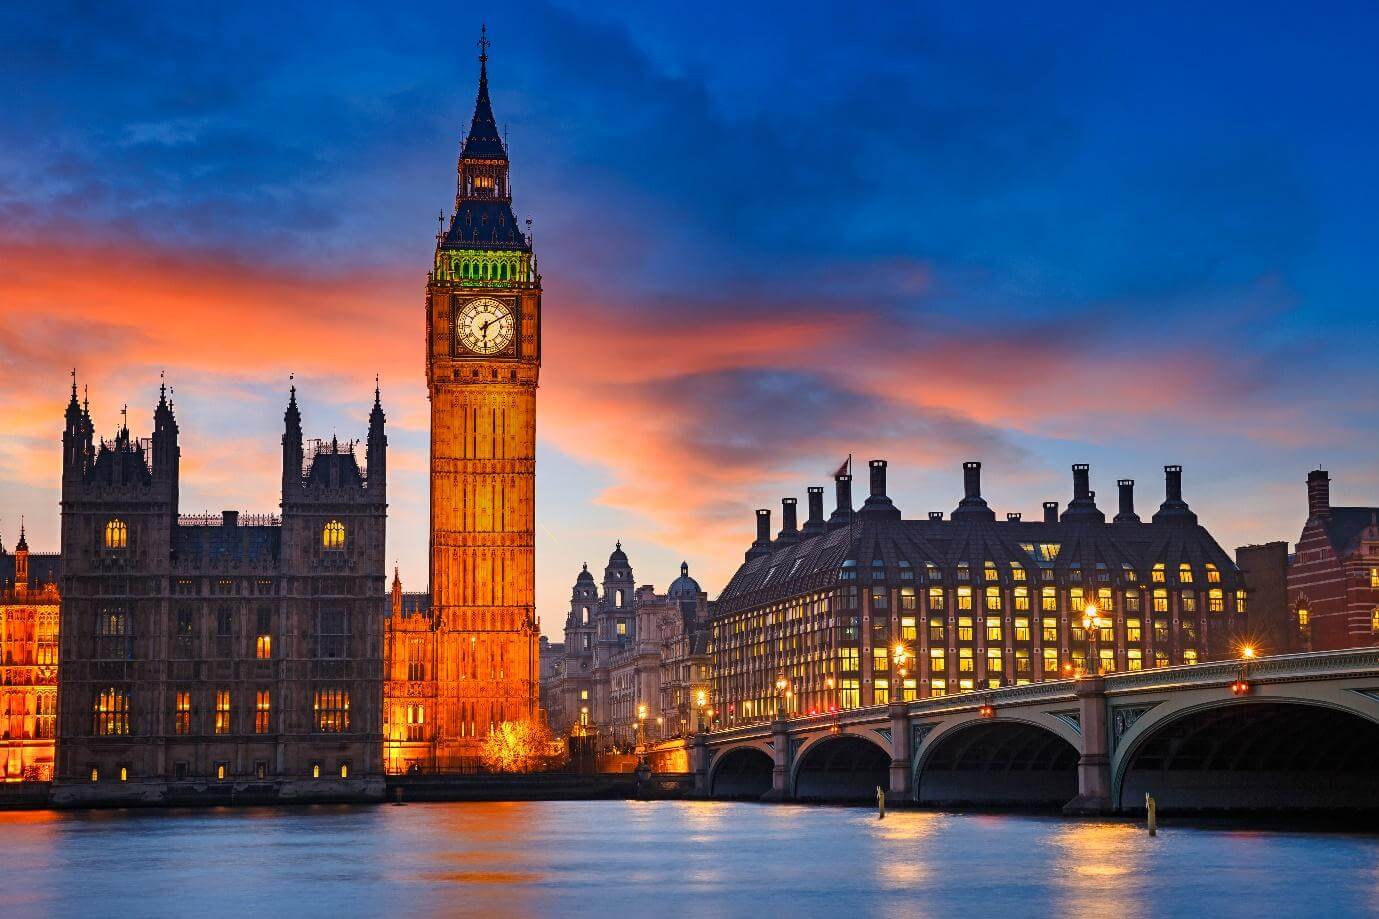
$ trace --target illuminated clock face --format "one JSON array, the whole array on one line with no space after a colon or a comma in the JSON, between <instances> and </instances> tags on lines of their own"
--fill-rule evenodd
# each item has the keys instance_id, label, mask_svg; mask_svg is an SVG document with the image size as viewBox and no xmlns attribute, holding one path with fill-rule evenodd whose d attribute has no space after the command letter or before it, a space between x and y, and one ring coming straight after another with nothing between
<instances>
[{"instance_id":1,"label":"illuminated clock face","mask_svg":"<svg viewBox=\"0 0 1379 919\"><path fill-rule=\"evenodd\" d=\"M470 301L457 313L456 332L460 345L474 353L487 355L497 353L508 347L512 340L514 332L514 317L508 306L494 299L482 298Z\"/></svg>"}]
</instances>

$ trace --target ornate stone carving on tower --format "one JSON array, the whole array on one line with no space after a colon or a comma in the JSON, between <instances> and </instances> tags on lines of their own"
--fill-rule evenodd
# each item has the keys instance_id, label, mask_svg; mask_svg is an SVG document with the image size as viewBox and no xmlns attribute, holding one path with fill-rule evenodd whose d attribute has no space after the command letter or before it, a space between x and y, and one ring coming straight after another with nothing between
<instances>
[{"instance_id":1,"label":"ornate stone carving on tower","mask_svg":"<svg viewBox=\"0 0 1379 919\"><path fill-rule=\"evenodd\" d=\"M529 235L518 225L512 209L508 156L490 106L486 69L488 41L480 39L480 73L475 113L459 158L456 204L447 229L440 233L427 289L427 378L431 412L431 459L430 616L435 635L435 765L442 768L472 762L491 729L500 723L537 717L537 624L534 605L535 412L540 353L541 284Z\"/></svg>"}]
</instances>

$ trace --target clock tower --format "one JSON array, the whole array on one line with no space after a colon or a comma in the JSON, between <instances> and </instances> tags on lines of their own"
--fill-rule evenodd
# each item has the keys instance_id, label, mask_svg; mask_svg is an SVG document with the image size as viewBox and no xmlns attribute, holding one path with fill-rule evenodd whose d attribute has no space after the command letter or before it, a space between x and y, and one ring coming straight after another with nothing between
<instances>
[{"instance_id":1,"label":"clock tower","mask_svg":"<svg viewBox=\"0 0 1379 919\"><path fill-rule=\"evenodd\" d=\"M534 541L536 393L540 360L541 283L530 238L513 215L507 151L491 110L486 71L488 41L480 40L480 72L475 112L459 157L456 201L448 225L439 232L426 298L427 383L431 417L430 478L430 613L433 643L435 711L426 733L434 746L435 765L442 768L473 762L489 732L503 722L536 718L538 673Z\"/></svg>"}]
</instances>

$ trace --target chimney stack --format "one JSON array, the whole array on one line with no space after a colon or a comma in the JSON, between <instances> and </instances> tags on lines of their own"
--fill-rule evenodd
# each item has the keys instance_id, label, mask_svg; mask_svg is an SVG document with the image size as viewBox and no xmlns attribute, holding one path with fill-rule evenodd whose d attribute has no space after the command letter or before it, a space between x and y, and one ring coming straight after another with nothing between
<instances>
[{"instance_id":1,"label":"chimney stack","mask_svg":"<svg viewBox=\"0 0 1379 919\"><path fill-rule=\"evenodd\" d=\"M981 495L981 463L977 461L965 461L963 465L964 489L964 497L951 515L954 520L968 519L987 520L995 520L995 514Z\"/></svg>"},{"instance_id":2,"label":"chimney stack","mask_svg":"<svg viewBox=\"0 0 1379 919\"><path fill-rule=\"evenodd\" d=\"M1047 501L1043 503L1043 523L1057 523L1059 514L1059 502L1055 501Z\"/></svg>"},{"instance_id":3,"label":"chimney stack","mask_svg":"<svg viewBox=\"0 0 1379 919\"><path fill-rule=\"evenodd\" d=\"M1101 523L1105 522L1105 516L1095 505L1095 493L1090 489L1089 464L1074 464L1072 468L1073 478L1073 497L1060 519L1064 522Z\"/></svg>"},{"instance_id":4,"label":"chimney stack","mask_svg":"<svg viewBox=\"0 0 1379 919\"><path fill-rule=\"evenodd\" d=\"M1113 521L1117 523L1140 523L1140 518L1136 513L1134 507L1134 479L1119 479L1118 483L1119 495L1119 510Z\"/></svg>"},{"instance_id":5,"label":"chimney stack","mask_svg":"<svg viewBox=\"0 0 1379 919\"><path fill-rule=\"evenodd\" d=\"M942 521L944 517L944 512L940 511L932 511L928 513L928 519L932 521Z\"/></svg>"},{"instance_id":6,"label":"chimney stack","mask_svg":"<svg viewBox=\"0 0 1379 919\"><path fill-rule=\"evenodd\" d=\"M756 539L746 553L746 557L748 561L761 556L769 554L771 538L771 511L767 509L757 509L755 513L757 529Z\"/></svg>"},{"instance_id":7,"label":"chimney stack","mask_svg":"<svg viewBox=\"0 0 1379 919\"><path fill-rule=\"evenodd\" d=\"M1019 512L1007 512L1007 522L1017 523L1022 521L1022 514Z\"/></svg>"},{"instance_id":8,"label":"chimney stack","mask_svg":"<svg viewBox=\"0 0 1379 919\"><path fill-rule=\"evenodd\" d=\"M1165 499L1151 520L1156 523L1177 523L1185 525L1195 525L1198 520L1182 497L1182 467L1178 465L1166 465L1164 469L1165 475Z\"/></svg>"},{"instance_id":9,"label":"chimney stack","mask_svg":"<svg viewBox=\"0 0 1379 919\"><path fill-rule=\"evenodd\" d=\"M1170 502L1182 502L1182 489L1181 482L1182 468L1178 465L1168 465L1164 467L1165 477L1166 500Z\"/></svg>"},{"instance_id":10,"label":"chimney stack","mask_svg":"<svg viewBox=\"0 0 1379 919\"><path fill-rule=\"evenodd\" d=\"M883 459L874 459L869 461L870 481L870 493L859 514L867 518L900 520L900 511L896 508L886 492L887 486L886 477L887 461Z\"/></svg>"},{"instance_id":11,"label":"chimney stack","mask_svg":"<svg viewBox=\"0 0 1379 919\"><path fill-rule=\"evenodd\" d=\"M777 536L778 542L798 542L799 534L797 523L797 499L792 497L782 498L782 528Z\"/></svg>"},{"instance_id":12,"label":"chimney stack","mask_svg":"<svg viewBox=\"0 0 1379 919\"><path fill-rule=\"evenodd\" d=\"M1074 464L1072 468L1074 485L1073 496L1074 501L1090 500L1089 464Z\"/></svg>"},{"instance_id":13,"label":"chimney stack","mask_svg":"<svg viewBox=\"0 0 1379 919\"><path fill-rule=\"evenodd\" d=\"M1317 469L1309 472L1307 479L1307 486L1309 517L1316 518L1322 518L1330 516L1329 476L1327 470Z\"/></svg>"},{"instance_id":14,"label":"chimney stack","mask_svg":"<svg viewBox=\"0 0 1379 919\"><path fill-rule=\"evenodd\" d=\"M809 536L822 532L827 528L823 513L823 498L824 490L822 486L808 486L807 494L808 517L802 529L802 535Z\"/></svg>"},{"instance_id":15,"label":"chimney stack","mask_svg":"<svg viewBox=\"0 0 1379 919\"><path fill-rule=\"evenodd\" d=\"M835 476L836 506L827 522L828 529L834 529L849 525L852 521L854 514L851 489L852 477L849 473Z\"/></svg>"}]
</instances>

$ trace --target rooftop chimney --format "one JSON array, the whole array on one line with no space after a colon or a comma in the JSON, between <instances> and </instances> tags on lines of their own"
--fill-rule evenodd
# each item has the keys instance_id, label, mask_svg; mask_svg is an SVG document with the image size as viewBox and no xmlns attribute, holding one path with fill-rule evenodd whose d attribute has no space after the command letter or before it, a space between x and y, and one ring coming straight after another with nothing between
<instances>
[{"instance_id":1,"label":"rooftop chimney","mask_svg":"<svg viewBox=\"0 0 1379 919\"><path fill-rule=\"evenodd\" d=\"M942 521L944 517L944 512L940 511L932 511L928 513L928 519L932 521Z\"/></svg>"},{"instance_id":2,"label":"rooftop chimney","mask_svg":"<svg viewBox=\"0 0 1379 919\"><path fill-rule=\"evenodd\" d=\"M1114 519L1114 523L1137 523L1141 522L1134 509L1134 479L1119 479L1118 483L1119 495L1119 510Z\"/></svg>"},{"instance_id":3,"label":"rooftop chimney","mask_svg":"<svg viewBox=\"0 0 1379 919\"><path fill-rule=\"evenodd\" d=\"M767 509L759 509L755 511L757 528L756 539L746 553L746 559L750 560L770 553L771 531L771 511Z\"/></svg>"},{"instance_id":4,"label":"rooftop chimney","mask_svg":"<svg viewBox=\"0 0 1379 919\"><path fill-rule=\"evenodd\" d=\"M1309 517L1316 518L1329 517L1331 511L1329 491L1329 476L1327 470L1317 469L1309 472L1307 479L1307 486Z\"/></svg>"},{"instance_id":5,"label":"rooftop chimney","mask_svg":"<svg viewBox=\"0 0 1379 919\"><path fill-rule=\"evenodd\" d=\"M887 519L900 520L901 514L886 493L887 484L886 477L887 462L883 459L874 459L869 462L870 482L870 493L859 513L864 517L871 519Z\"/></svg>"},{"instance_id":6,"label":"rooftop chimney","mask_svg":"<svg viewBox=\"0 0 1379 919\"><path fill-rule=\"evenodd\" d=\"M808 517L802 529L802 535L808 537L824 531L827 525L823 515L823 498L824 490L822 486L808 486L807 493Z\"/></svg>"},{"instance_id":7,"label":"rooftop chimney","mask_svg":"<svg viewBox=\"0 0 1379 919\"><path fill-rule=\"evenodd\" d=\"M797 499L792 497L782 498L782 527L777 537L778 542L785 543L796 542L800 538L797 523Z\"/></svg>"},{"instance_id":8,"label":"rooftop chimney","mask_svg":"<svg viewBox=\"0 0 1379 919\"><path fill-rule=\"evenodd\" d=\"M1021 521L1023 515L1019 512L1008 512L1006 518L1008 522L1016 523Z\"/></svg>"},{"instance_id":9,"label":"rooftop chimney","mask_svg":"<svg viewBox=\"0 0 1379 919\"><path fill-rule=\"evenodd\" d=\"M1153 523L1164 523L1168 522L1189 525L1194 525L1198 522L1196 516L1182 498L1182 488L1181 483L1182 467L1178 465L1168 465L1164 467L1165 477L1165 500L1152 518Z\"/></svg>"},{"instance_id":10,"label":"rooftop chimney","mask_svg":"<svg viewBox=\"0 0 1379 919\"><path fill-rule=\"evenodd\" d=\"M836 508L827 522L829 529L833 529L848 525L852 522L853 514L851 487L852 476L846 473L835 477L836 493Z\"/></svg>"},{"instance_id":11,"label":"rooftop chimney","mask_svg":"<svg viewBox=\"0 0 1379 919\"><path fill-rule=\"evenodd\" d=\"M239 513L237 510L224 510L222 513L222 523L224 527L233 527L237 526Z\"/></svg>"},{"instance_id":12,"label":"rooftop chimney","mask_svg":"<svg viewBox=\"0 0 1379 919\"><path fill-rule=\"evenodd\" d=\"M964 487L964 497L952 514L952 519L987 520L995 520L995 515L981 495L980 479L981 463L977 461L965 461L963 465Z\"/></svg>"},{"instance_id":13,"label":"rooftop chimney","mask_svg":"<svg viewBox=\"0 0 1379 919\"><path fill-rule=\"evenodd\" d=\"M1043 523L1057 523L1059 515L1059 502L1055 501L1047 501L1043 503Z\"/></svg>"},{"instance_id":14,"label":"rooftop chimney","mask_svg":"<svg viewBox=\"0 0 1379 919\"><path fill-rule=\"evenodd\" d=\"M1060 519L1065 522L1093 523L1105 521L1105 515L1096 507L1094 493L1090 488L1088 464L1074 464L1072 468L1073 478L1073 497Z\"/></svg>"}]
</instances>

